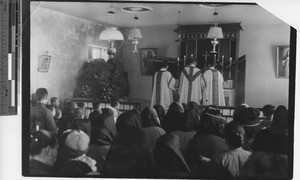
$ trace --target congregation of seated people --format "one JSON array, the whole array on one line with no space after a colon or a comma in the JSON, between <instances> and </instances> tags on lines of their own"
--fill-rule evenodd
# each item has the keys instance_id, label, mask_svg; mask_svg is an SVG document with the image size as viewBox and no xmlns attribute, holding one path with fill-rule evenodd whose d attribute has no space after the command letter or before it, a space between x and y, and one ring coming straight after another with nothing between
<instances>
[{"instance_id":1,"label":"congregation of seated people","mask_svg":"<svg viewBox=\"0 0 300 180\"><path fill-rule=\"evenodd\" d=\"M281 105L277 107L266 105L262 107L264 118L259 118L260 111L253 107L243 104L235 108L233 118L230 122L224 118L219 108L215 106L210 106L200 109L198 104L190 101L187 105L174 102L169 106L167 113L161 105L157 104L152 107L147 107L142 110L129 110L121 113L118 109L118 102L113 100L110 107L100 108L100 101L94 100L93 105L93 110L89 115L85 114L84 105L71 101L65 102L64 106L59 106L59 99L55 97L51 98L51 103L47 104L48 94L47 89L39 88L35 94L31 106L30 128L29 174L33 176L84 177L123 178L259 178L283 178L288 177L288 109Z\"/></svg>"}]
</instances>

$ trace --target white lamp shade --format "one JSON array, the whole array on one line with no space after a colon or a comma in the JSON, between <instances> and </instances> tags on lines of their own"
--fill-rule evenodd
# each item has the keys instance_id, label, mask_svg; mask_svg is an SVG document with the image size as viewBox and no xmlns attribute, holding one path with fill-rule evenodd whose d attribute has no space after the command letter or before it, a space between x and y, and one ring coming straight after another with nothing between
<instances>
[{"instance_id":1,"label":"white lamp shade","mask_svg":"<svg viewBox=\"0 0 300 180\"><path fill-rule=\"evenodd\" d=\"M217 38L220 39L218 38L223 38L222 28L220 27L210 27L207 37L208 38Z\"/></svg>"},{"instance_id":2,"label":"white lamp shade","mask_svg":"<svg viewBox=\"0 0 300 180\"><path fill-rule=\"evenodd\" d=\"M128 37L129 40L134 40L134 38L142 38L142 35L140 29L134 28L135 29L130 29Z\"/></svg>"},{"instance_id":3,"label":"white lamp shade","mask_svg":"<svg viewBox=\"0 0 300 180\"><path fill-rule=\"evenodd\" d=\"M116 40L124 40L123 34L115 27L108 27L110 28L106 28L106 30L102 31L99 38L101 40L115 41Z\"/></svg>"}]
</instances>

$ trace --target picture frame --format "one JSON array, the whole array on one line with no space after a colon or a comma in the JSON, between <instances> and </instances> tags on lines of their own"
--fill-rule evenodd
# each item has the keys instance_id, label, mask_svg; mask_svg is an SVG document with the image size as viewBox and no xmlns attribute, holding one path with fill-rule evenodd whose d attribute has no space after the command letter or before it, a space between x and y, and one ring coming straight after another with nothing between
<instances>
[{"instance_id":1,"label":"picture frame","mask_svg":"<svg viewBox=\"0 0 300 180\"><path fill-rule=\"evenodd\" d=\"M142 76L152 76L154 74L155 70L153 64L153 59L158 56L157 48L139 48L140 55L141 73Z\"/></svg>"},{"instance_id":2,"label":"picture frame","mask_svg":"<svg viewBox=\"0 0 300 180\"><path fill-rule=\"evenodd\" d=\"M290 59L289 55L290 51L290 47L288 46L277 46L276 49L276 77L279 78L289 78L289 59Z\"/></svg>"},{"instance_id":3,"label":"picture frame","mask_svg":"<svg viewBox=\"0 0 300 180\"><path fill-rule=\"evenodd\" d=\"M41 55L39 59L38 66L38 71L41 72L48 72L49 67L51 59L51 56L47 55Z\"/></svg>"}]
</instances>

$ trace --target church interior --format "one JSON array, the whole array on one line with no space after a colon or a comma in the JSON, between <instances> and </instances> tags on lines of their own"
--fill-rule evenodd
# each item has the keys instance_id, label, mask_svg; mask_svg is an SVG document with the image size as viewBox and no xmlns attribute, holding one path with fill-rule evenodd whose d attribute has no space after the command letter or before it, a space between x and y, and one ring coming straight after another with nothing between
<instances>
[{"instance_id":1,"label":"church interior","mask_svg":"<svg viewBox=\"0 0 300 180\"><path fill-rule=\"evenodd\" d=\"M255 114L258 122L265 121L266 115L263 108L268 105L275 110L282 108L286 114L280 117L288 122L287 114L289 107L290 80L293 75L285 56L290 47L292 27L288 24L259 5L252 3L213 4L209 3L183 2L64 2L30 1L30 96L34 94L38 95L38 89L43 88L47 89L49 103L52 96L59 100L59 108L64 110L71 101L84 106L84 115L87 119L95 110L94 106L95 100L99 101L100 110L110 108L111 102L117 99L119 103L118 110L123 113L117 117L116 128L118 133L118 120L122 115L133 110L138 110L143 121L143 113L146 109L151 114L150 106L154 83L154 75L162 66L165 61L168 65L169 70L175 80L174 103L179 99L180 72L188 65L190 59L195 59L197 63L196 67L203 73L208 69L208 61L214 61L217 69L222 75L224 80L223 84L225 101L225 105L213 107L218 109L219 114L208 106L201 104L197 104L199 122L205 119L220 117L226 122L224 131L239 126L231 122L247 113ZM174 148L177 141L182 143L181 135L175 134L172 130L163 128L167 133L155 142L154 157L154 163L159 171L152 177L149 166L144 174L128 167L137 167L129 162L117 164L122 160L115 158L118 154L117 149L110 148L107 157L109 163L96 167L104 171L95 173L85 173L84 176L106 177L147 178L188 178L289 177L292 171L290 161L292 157L288 155L292 146L290 139L291 131L278 134L265 130L260 133L261 139L253 137L247 150L240 150L241 157L248 157L254 161L258 158L267 158L266 162L273 160L269 155L277 153L281 163L270 162L279 165L282 171L270 175L271 169L263 174L249 170L253 164L246 163L248 170L229 169L229 175L216 167L208 170L204 164L215 160L212 155L208 161L206 156L193 157L188 154L195 154L194 149L187 151L175 149L174 157L156 149L170 146ZM129 131L121 136L115 135L116 139L110 147L127 142L126 138L136 137L140 136L139 131ZM101 158L97 158L95 145L92 149L96 152L86 152L99 164L103 163ZM197 127L187 135L196 142L195 137L200 133ZM135 160L145 152L138 151L137 155L128 154L128 159ZM221 35L209 35L211 30L217 27L221 30ZM83 135L71 132L65 138L67 142L70 135L87 138ZM63 166L67 176L74 177L68 167ZM265 146L263 140L270 138L272 133L272 142ZM243 128L247 135L247 129L258 124L250 124ZM280 145L273 143L274 136L279 138ZM194 158L201 158L201 164L194 164ZM120 166L127 164L125 170L115 170ZM238 108L244 109L243 113L238 114ZM166 143L171 138L173 145ZM217 172L211 176L210 170ZM188 103L188 111L192 109ZM190 147L190 143L186 142L186 146ZM89 164L90 168L94 171L93 166ZM182 165L175 168L177 163ZM271 150L276 147L278 151ZM261 151L269 153L264 155ZM217 158L224 158L224 155Z\"/></svg>"}]
</instances>

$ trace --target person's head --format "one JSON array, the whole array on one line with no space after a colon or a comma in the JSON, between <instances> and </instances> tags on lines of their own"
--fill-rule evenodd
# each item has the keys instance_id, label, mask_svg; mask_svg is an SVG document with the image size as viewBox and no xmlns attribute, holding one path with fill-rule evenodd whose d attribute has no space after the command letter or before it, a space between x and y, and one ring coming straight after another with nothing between
<instances>
[{"instance_id":1,"label":"person's head","mask_svg":"<svg viewBox=\"0 0 300 180\"><path fill-rule=\"evenodd\" d=\"M92 103L93 109L96 110L100 110L100 101L96 100L95 99Z\"/></svg>"},{"instance_id":2,"label":"person's head","mask_svg":"<svg viewBox=\"0 0 300 180\"><path fill-rule=\"evenodd\" d=\"M167 69L168 69L168 63L165 61L164 60L161 64L161 67Z\"/></svg>"},{"instance_id":3,"label":"person's head","mask_svg":"<svg viewBox=\"0 0 300 180\"><path fill-rule=\"evenodd\" d=\"M119 106L120 104L118 99L112 99L110 103L111 107L118 108L119 108Z\"/></svg>"},{"instance_id":4,"label":"person's head","mask_svg":"<svg viewBox=\"0 0 300 180\"><path fill-rule=\"evenodd\" d=\"M83 119L84 117L84 110L81 108L75 108L73 112L73 115L74 119Z\"/></svg>"},{"instance_id":5,"label":"person's head","mask_svg":"<svg viewBox=\"0 0 300 180\"><path fill-rule=\"evenodd\" d=\"M60 103L58 98L56 97L52 97L50 100L52 106L57 107L59 107Z\"/></svg>"},{"instance_id":6,"label":"person's head","mask_svg":"<svg viewBox=\"0 0 300 180\"><path fill-rule=\"evenodd\" d=\"M226 124L224 130L224 135L226 142L227 143L229 147L234 148L238 148L242 146L244 142L245 132L244 128L236 122L234 121L231 122Z\"/></svg>"},{"instance_id":7,"label":"person's head","mask_svg":"<svg viewBox=\"0 0 300 180\"><path fill-rule=\"evenodd\" d=\"M183 112L184 110L182 104L178 102L174 102L170 104L169 107L168 112Z\"/></svg>"},{"instance_id":8,"label":"person's head","mask_svg":"<svg viewBox=\"0 0 300 180\"><path fill-rule=\"evenodd\" d=\"M46 88L38 88L36 91L36 97L37 101L42 103L45 104L47 103L48 92Z\"/></svg>"},{"instance_id":9,"label":"person's head","mask_svg":"<svg viewBox=\"0 0 300 180\"><path fill-rule=\"evenodd\" d=\"M141 112L142 126L145 127L153 127L155 126L160 127L160 123L158 115L155 109L151 107L147 107Z\"/></svg>"},{"instance_id":10,"label":"person's head","mask_svg":"<svg viewBox=\"0 0 300 180\"><path fill-rule=\"evenodd\" d=\"M199 110L199 105L195 102L192 101L187 104L188 108L188 109L194 111L198 116Z\"/></svg>"},{"instance_id":11,"label":"person's head","mask_svg":"<svg viewBox=\"0 0 300 180\"><path fill-rule=\"evenodd\" d=\"M113 116L115 123L119 115L118 111L114 108L112 107L106 107L108 108L103 108L102 111L102 115L105 116L109 114L109 115L112 114L112 116Z\"/></svg>"},{"instance_id":12,"label":"person's head","mask_svg":"<svg viewBox=\"0 0 300 180\"><path fill-rule=\"evenodd\" d=\"M192 58L190 58L186 61L190 64L188 65L195 65L196 67L197 63L196 59Z\"/></svg>"},{"instance_id":13,"label":"person's head","mask_svg":"<svg viewBox=\"0 0 300 180\"><path fill-rule=\"evenodd\" d=\"M275 130L279 130L280 131L284 130L284 131L288 129L288 111L286 107L282 105L278 106L274 112L273 121L271 128Z\"/></svg>"},{"instance_id":14,"label":"person's head","mask_svg":"<svg viewBox=\"0 0 300 180\"><path fill-rule=\"evenodd\" d=\"M264 106L263 109L263 113L266 118L270 119L274 113L275 109L275 107L269 104L268 104Z\"/></svg>"},{"instance_id":15,"label":"person's head","mask_svg":"<svg viewBox=\"0 0 300 180\"><path fill-rule=\"evenodd\" d=\"M30 134L30 154L33 158L37 156L40 158L38 159L42 159L43 163L47 164L52 166L55 162L57 157L58 151L58 141L56 137L52 134L49 132L45 130L39 130L41 131L36 131Z\"/></svg>"},{"instance_id":16,"label":"person's head","mask_svg":"<svg viewBox=\"0 0 300 180\"><path fill-rule=\"evenodd\" d=\"M65 149L64 150L66 154L65 155L70 158L75 158L87 153L89 146L90 139L88 135L82 131L80 130L71 130L66 136L64 141L64 145Z\"/></svg>"},{"instance_id":17,"label":"person's head","mask_svg":"<svg viewBox=\"0 0 300 180\"><path fill-rule=\"evenodd\" d=\"M56 116L56 111L54 107L55 106L50 105L46 105L46 109L47 107L51 112L54 118L55 114Z\"/></svg>"},{"instance_id":18,"label":"person's head","mask_svg":"<svg viewBox=\"0 0 300 180\"><path fill-rule=\"evenodd\" d=\"M158 104L154 105L153 107L156 111L160 120L160 122L164 121L165 117L165 111L162 105Z\"/></svg>"},{"instance_id":19,"label":"person's head","mask_svg":"<svg viewBox=\"0 0 300 180\"><path fill-rule=\"evenodd\" d=\"M219 109L212 107L208 107L203 111L201 115L197 133L204 134L211 134L222 137L223 135L224 125L225 127L226 122L223 118L221 113Z\"/></svg>"},{"instance_id":20,"label":"person's head","mask_svg":"<svg viewBox=\"0 0 300 180\"><path fill-rule=\"evenodd\" d=\"M124 130L132 129L137 128L139 129L142 128L142 124L141 117L139 111L135 110L132 110L125 112L120 115L117 119L116 125L116 129L118 133Z\"/></svg>"},{"instance_id":21,"label":"person's head","mask_svg":"<svg viewBox=\"0 0 300 180\"><path fill-rule=\"evenodd\" d=\"M209 67L215 67L216 65L216 63L214 59L210 58L210 60L209 58L207 62Z\"/></svg>"},{"instance_id":22,"label":"person's head","mask_svg":"<svg viewBox=\"0 0 300 180\"><path fill-rule=\"evenodd\" d=\"M78 102L77 105L79 108L85 109L86 106L84 102Z\"/></svg>"},{"instance_id":23,"label":"person's head","mask_svg":"<svg viewBox=\"0 0 300 180\"><path fill-rule=\"evenodd\" d=\"M68 101L66 105L66 108L68 113L72 113L74 110L74 109L78 107L76 102L72 101Z\"/></svg>"},{"instance_id":24,"label":"person's head","mask_svg":"<svg viewBox=\"0 0 300 180\"><path fill-rule=\"evenodd\" d=\"M247 142L251 143L253 141L256 134L261 128L259 117L259 110L255 109L257 108L248 107L241 112L240 117L235 121L237 122L242 126L243 126L246 132L246 135L245 135Z\"/></svg>"}]
</instances>

